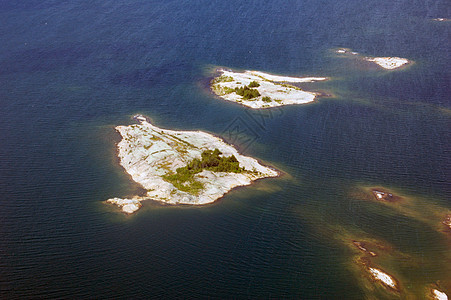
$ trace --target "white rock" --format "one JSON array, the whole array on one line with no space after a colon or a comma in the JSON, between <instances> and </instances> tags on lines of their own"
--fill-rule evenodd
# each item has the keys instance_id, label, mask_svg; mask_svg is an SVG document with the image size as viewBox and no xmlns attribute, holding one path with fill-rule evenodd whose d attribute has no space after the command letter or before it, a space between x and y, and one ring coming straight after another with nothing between
<instances>
[{"instance_id":1,"label":"white rock","mask_svg":"<svg viewBox=\"0 0 451 300\"><path fill-rule=\"evenodd\" d=\"M409 63L409 60L404 58L394 57L376 57L372 58L366 57L365 60L376 63L380 66L385 69L395 69Z\"/></svg>"},{"instance_id":2,"label":"white rock","mask_svg":"<svg viewBox=\"0 0 451 300\"><path fill-rule=\"evenodd\" d=\"M392 287L392 288L396 289L396 283L394 279L389 275L385 273L378 269L369 267L369 269L374 278L380 281L381 281L388 286Z\"/></svg>"},{"instance_id":3,"label":"white rock","mask_svg":"<svg viewBox=\"0 0 451 300\"><path fill-rule=\"evenodd\" d=\"M448 300L448 299L447 295L443 292L440 291L436 289L434 289L432 290L434 298L434 299L441 300Z\"/></svg>"},{"instance_id":4,"label":"white rock","mask_svg":"<svg viewBox=\"0 0 451 300\"><path fill-rule=\"evenodd\" d=\"M141 206L140 200L138 198L130 199L113 198L106 201L109 203L114 204L118 206L122 209L123 212L131 214L132 213L138 210Z\"/></svg>"},{"instance_id":5,"label":"white rock","mask_svg":"<svg viewBox=\"0 0 451 300\"><path fill-rule=\"evenodd\" d=\"M451 21L451 19L445 18L435 18L432 20L442 22L447 22Z\"/></svg>"}]
</instances>

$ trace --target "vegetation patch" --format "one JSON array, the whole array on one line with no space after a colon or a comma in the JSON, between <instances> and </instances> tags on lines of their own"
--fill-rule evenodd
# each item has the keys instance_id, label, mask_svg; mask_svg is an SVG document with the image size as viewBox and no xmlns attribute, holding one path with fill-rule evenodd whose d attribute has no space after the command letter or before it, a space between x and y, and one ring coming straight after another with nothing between
<instances>
[{"instance_id":1,"label":"vegetation patch","mask_svg":"<svg viewBox=\"0 0 451 300\"><path fill-rule=\"evenodd\" d=\"M236 91L234 90L236 89L233 89L229 87L224 87L223 90L224 94L229 94Z\"/></svg>"},{"instance_id":2,"label":"vegetation patch","mask_svg":"<svg viewBox=\"0 0 451 300\"><path fill-rule=\"evenodd\" d=\"M255 87L259 87L260 85L258 82L254 81L253 81L247 86L251 88Z\"/></svg>"},{"instance_id":3,"label":"vegetation patch","mask_svg":"<svg viewBox=\"0 0 451 300\"><path fill-rule=\"evenodd\" d=\"M236 88L235 89L236 94L242 96L243 98L243 99L247 100L261 96L258 90L250 88L247 86L242 86L244 87Z\"/></svg>"},{"instance_id":4,"label":"vegetation patch","mask_svg":"<svg viewBox=\"0 0 451 300\"><path fill-rule=\"evenodd\" d=\"M228 87L223 87L217 84L216 84L212 86L212 87L215 92L216 93L220 95L224 95L229 94L235 92L235 89Z\"/></svg>"},{"instance_id":5,"label":"vegetation patch","mask_svg":"<svg viewBox=\"0 0 451 300\"><path fill-rule=\"evenodd\" d=\"M163 179L173 184L179 190L196 195L203 189L203 185L201 182L194 180L194 175L203 171L203 170L207 170L215 172L227 172L240 173L244 171L244 168L241 168L238 161L234 155L227 157L220 156L222 153L217 149L213 150L205 150L201 155L201 159L195 159L189 163L186 167L177 168L176 173L173 173L163 176Z\"/></svg>"},{"instance_id":6,"label":"vegetation patch","mask_svg":"<svg viewBox=\"0 0 451 300\"><path fill-rule=\"evenodd\" d=\"M297 90L302 90L298 87L293 85L287 84L280 84L281 86Z\"/></svg>"},{"instance_id":7,"label":"vegetation patch","mask_svg":"<svg viewBox=\"0 0 451 300\"><path fill-rule=\"evenodd\" d=\"M213 80L213 83L228 82L232 82L234 80L233 77L229 76L221 75L223 76L218 77Z\"/></svg>"}]
</instances>

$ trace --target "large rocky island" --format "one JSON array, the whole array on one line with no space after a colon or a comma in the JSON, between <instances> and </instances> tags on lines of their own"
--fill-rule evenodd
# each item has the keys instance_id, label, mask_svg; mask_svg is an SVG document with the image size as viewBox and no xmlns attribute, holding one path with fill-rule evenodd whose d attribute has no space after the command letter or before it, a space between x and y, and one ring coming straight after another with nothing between
<instances>
[{"instance_id":1,"label":"large rocky island","mask_svg":"<svg viewBox=\"0 0 451 300\"><path fill-rule=\"evenodd\" d=\"M229 70L218 69L219 75L214 78L211 82L212 91L217 95L225 100L234 102L256 109L274 107L293 104L302 104L312 102L318 94L314 92L305 91L298 87L287 83L308 83L327 80L329 78L323 77L290 77L273 75L257 71L234 72Z\"/></svg>"},{"instance_id":2,"label":"large rocky island","mask_svg":"<svg viewBox=\"0 0 451 300\"><path fill-rule=\"evenodd\" d=\"M234 147L225 143L222 139L201 131L175 131L159 128L149 123L143 115L138 115L134 118L140 123L127 126L117 126L116 130L121 134L122 139L118 144L118 155L121 165L134 181L140 184L146 191L145 196L136 196L129 198L113 198L106 201L109 203L116 204L126 213L133 213L141 207L141 201L150 199L170 204L180 204L199 205L211 203L220 198L234 187L248 185L253 181L262 178L279 176L278 172L268 167L261 165L256 159L240 155Z\"/></svg>"}]
</instances>

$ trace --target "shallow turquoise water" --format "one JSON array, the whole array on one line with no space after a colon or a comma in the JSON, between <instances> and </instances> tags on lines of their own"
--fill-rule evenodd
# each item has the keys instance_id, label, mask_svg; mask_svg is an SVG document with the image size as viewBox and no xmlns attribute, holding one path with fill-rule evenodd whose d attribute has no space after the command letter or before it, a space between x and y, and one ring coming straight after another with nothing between
<instances>
[{"instance_id":1,"label":"shallow turquoise water","mask_svg":"<svg viewBox=\"0 0 451 300\"><path fill-rule=\"evenodd\" d=\"M189 1L28 1L26 5L0 1L0 26L2 41L0 48L0 192L0 264L0 292L3 298L112 298L140 297L297 298L360 299L368 294L346 265L353 259L346 247L333 239L335 232L319 230L330 224L388 241L398 250L416 256L437 257L437 266L429 263L412 268L400 261L395 272L413 273L411 282L432 283L445 279L443 255L449 249L440 234L415 219L355 199L349 195L360 184L390 186L410 194L417 194L422 201L450 209L450 28L449 23L434 23L430 18L450 16L447 1L365 1L289 1L270 3L232 1L201 3ZM286 177L261 181L250 187L236 189L215 204L201 208L167 207L148 202L135 216L127 217L101 202L107 198L132 194L137 189L115 160L115 124L128 124L133 113L147 114L158 126L174 129L200 129L222 136L247 155L252 155L288 173ZM205 86L215 66L258 70L286 75L332 76L334 80L316 86L336 95L312 104L256 112L215 98ZM338 58L329 50L345 46L365 55L406 57L416 62L408 69L392 72L360 67L349 60Z\"/></svg>"}]
</instances>

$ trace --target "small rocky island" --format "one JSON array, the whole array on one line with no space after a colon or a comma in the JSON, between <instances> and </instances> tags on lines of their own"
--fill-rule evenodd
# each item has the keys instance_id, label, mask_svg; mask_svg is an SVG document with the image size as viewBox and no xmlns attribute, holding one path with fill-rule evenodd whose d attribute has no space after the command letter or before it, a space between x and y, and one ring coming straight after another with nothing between
<instances>
[{"instance_id":1,"label":"small rocky island","mask_svg":"<svg viewBox=\"0 0 451 300\"><path fill-rule=\"evenodd\" d=\"M450 215L446 215L445 218L442 223L446 226L445 227L449 230L450 233L451 231L451 213Z\"/></svg>"},{"instance_id":2,"label":"small rocky island","mask_svg":"<svg viewBox=\"0 0 451 300\"><path fill-rule=\"evenodd\" d=\"M392 276L383 271L383 270L372 267L369 267L368 269L370 273L374 280L379 282L386 287L395 291L399 291L399 284L396 279Z\"/></svg>"},{"instance_id":3,"label":"small rocky island","mask_svg":"<svg viewBox=\"0 0 451 300\"><path fill-rule=\"evenodd\" d=\"M451 19L447 18L434 18L431 20L439 22L450 22L451 20Z\"/></svg>"},{"instance_id":4,"label":"small rocky island","mask_svg":"<svg viewBox=\"0 0 451 300\"><path fill-rule=\"evenodd\" d=\"M232 146L225 143L222 139L201 131L175 131L159 128L149 123L145 117L141 115L133 117L140 123L127 126L117 126L116 130L121 134L122 139L118 144L118 155L121 165L134 181L140 184L146 191L145 196L135 196L131 198L113 198L106 201L117 205L126 213L133 213L141 207L141 201L150 199L169 204L180 204L199 205L211 203L220 198L234 187L248 185L253 181L262 178L275 177L280 174L271 168L261 165L256 159L242 155Z\"/></svg>"},{"instance_id":5,"label":"small rocky island","mask_svg":"<svg viewBox=\"0 0 451 300\"><path fill-rule=\"evenodd\" d=\"M437 289L438 288L433 288L432 287L431 292L432 299L437 300L448 300L448 297L446 293Z\"/></svg>"},{"instance_id":6,"label":"small rocky island","mask_svg":"<svg viewBox=\"0 0 451 300\"><path fill-rule=\"evenodd\" d=\"M389 202L398 202L402 200L402 198L401 197L389 192L382 188L378 187L379 188L372 188L371 191L376 201Z\"/></svg>"},{"instance_id":7,"label":"small rocky island","mask_svg":"<svg viewBox=\"0 0 451 300\"><path fill-rule=\"evenodd\" d=\"M390 70L399 68L409 63L409 60L404 58L394 57L366 57L365 60L367 61L376 63L376 64L385 69L386 69Z\"/></svg>"},{"instance_id":8,"label":"small rocky island","mask_svg":"<svg viewBox=\"0 0 451 300\"><path fill-rule=\"evenodd\" d=\"M273 75L257 71L234 72L222 69L218 69L219 75L211 81L211 88L214 93L225 100L235 102L255 109L275 107L284 105L297 104L302 104L312 102L319 93L304 91L298 87L287 83L308 83L327 80L329 78L323 77L289 77Z\"/></svg>"},{"instance_id":9,"label":"small rocky island","mask_svg":"<svg viewBox=\"0 0 451 300\"><path fill-rule=\"evenodd\" d=\"M341 48L334 51L337 53L343 55L357 58L361 59L365 61L371 62L376 64L384 69L391 70L399 68L403 66L405 66L412 63L412 62L405 58L395 57L373 57L361 56L358 52L354 52L350 49L346 48Z\"/></svg>"}]
</instances>

